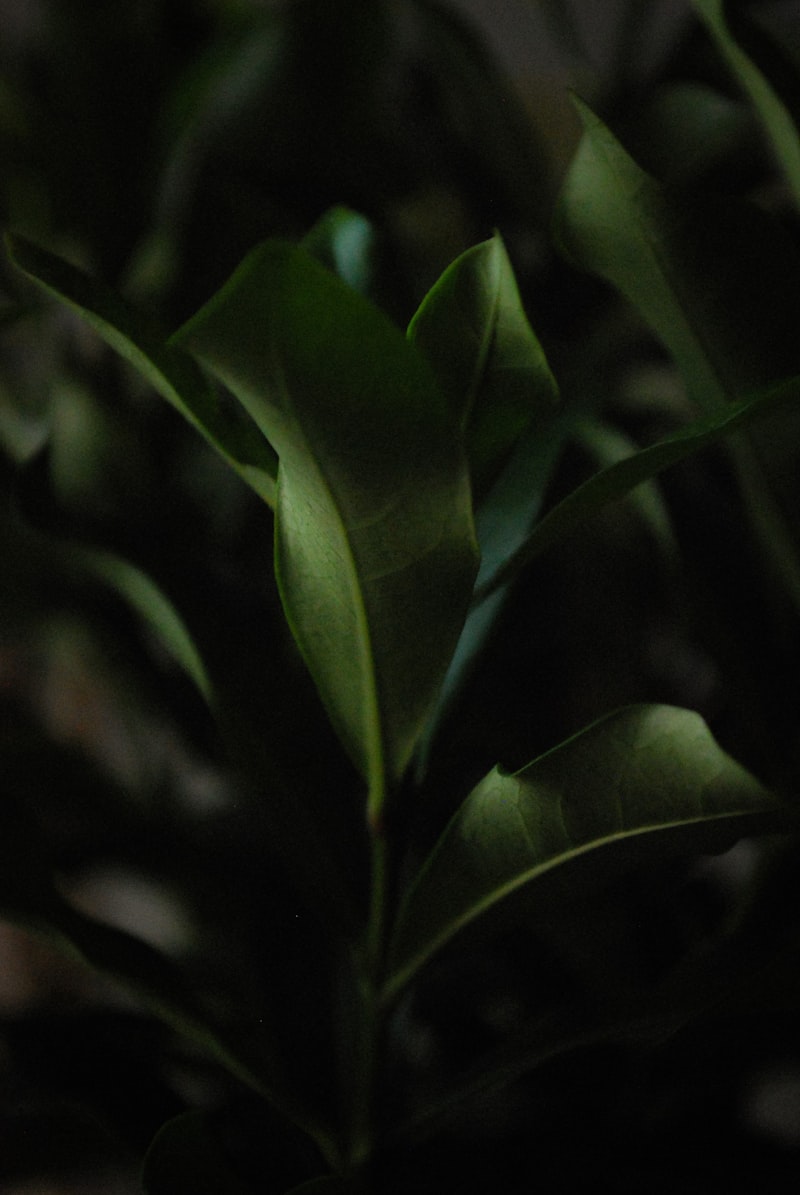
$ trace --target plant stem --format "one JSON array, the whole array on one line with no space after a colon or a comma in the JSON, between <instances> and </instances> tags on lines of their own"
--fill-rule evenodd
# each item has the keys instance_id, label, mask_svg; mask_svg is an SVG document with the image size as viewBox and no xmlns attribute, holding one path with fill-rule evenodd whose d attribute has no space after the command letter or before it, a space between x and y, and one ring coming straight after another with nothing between
<instances>
[{"instance_id":1,"label":"plant stem","mask_svg":"<svg viewBox=\"0 0 800 1195\"><path fill-rule=\"evenodd\" d=\"M359 978L361 1019L358 1034L358 1056L353 1111L353 1126L350 1160L353 1171L361 1171L369 1162L374 1146L374 1094L383 1029L383 1010L380 996L382 984L389 883L389 847L383 818L370 822L371 868L370 907Z\"/></svg>"}]
</instances>

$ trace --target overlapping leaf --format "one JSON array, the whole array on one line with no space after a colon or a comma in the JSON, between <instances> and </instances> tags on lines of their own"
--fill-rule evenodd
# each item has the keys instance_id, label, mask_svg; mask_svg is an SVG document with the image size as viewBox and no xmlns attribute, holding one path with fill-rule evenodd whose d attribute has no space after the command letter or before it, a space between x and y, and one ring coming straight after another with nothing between
<instances>
[{"instance_id":1,"label":"overlapping leaf","mask_svg":"<svg viewBox=\"0 0 800 1195\"><path fill-rule=\"evenodd\" d=\"M465 432L474 492L478 501L497 477L519 439L533 422L544 427L553 416L559 392L541 346L525 315L509 258L499 234L463 253L444 273L425 298L407 330L410 340L429 360L441 389Z\"/></svg>"},{"instance_id":2,"label":"overlapping leaf","mask_svg":"<svg viewBox=\"0 0 800 1195\"><path fill-rule=\"evenodd\" d=\"M477 565L467 471L457 427L422 356L383 315L299 248L271 241L252 251L222 290L178 334L177 341L213 369L248 409L280 456L276 529L276 567L286 615L339 735L369 783L373 815L378 813L386 787L401 777L431 708L461 628Z\"/></svg>"},{"instance_id":3,"label":"overlapping leaf","mask_svg":"<svg viewBox=\"0 0 800 1195\"><path fill-rule=\"evenodd\" d=\"M730 404L720 412L697 420L673 435L630 455L594 474L548 511L521 545L507 557L484 584L480 578L474 600L481 602L554 543L568 536L581 524L608 505L625 497L644 482L724 437L776 414L779 410L797 406L800 395L800 379L792 379L749 400Z\"/></svg>"},{"instance_id":4,"label":"overlapping leaf","mask_svg":"<svg viewBox=\"0 0 800 1195\"><path fill-rule=\"evenodd\" d=\"M402 904L391 950L387 996L396 992L437 949L482 913L556 869L574 863L573 883L586 874L589 854L608 853L615 866L625 866L652 847L660 857L669 849L712 850L769 823L777 809L774 800L758 781L719 748L699 715L667 706L630 707L606 717L513 775L495 769L474 789L446 829Z\"/></svg>"},{"instance_id":5,"label":"overlapping leaf","mask_svg":"<svg viewBox=\"0 0 800 1195\"><path fill-rule=\"evenodd\" d=\"M14 263L35 281L78 313L113 348L140 370L154 388L188 420L262 498L271 504L274 500L277 461L273 450L241 407L222 405L206 378L189 355L166 343L139 313L131 309L118 294L65 261L20 236L10 236L7 242Z\"/></svg>"}]
</instances>

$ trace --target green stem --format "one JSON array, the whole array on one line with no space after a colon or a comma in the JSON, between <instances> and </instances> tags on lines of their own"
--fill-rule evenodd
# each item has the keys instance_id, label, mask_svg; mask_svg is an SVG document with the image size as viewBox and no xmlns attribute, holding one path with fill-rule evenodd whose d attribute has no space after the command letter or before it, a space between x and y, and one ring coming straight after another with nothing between
<instances>
[{"instance_id":1,"label":"green stem","mask_svg":"<svg viewBox=\"0 0 800 1195\"><path fill-rule=\"evenodd\" d=\"M368 1164L374 1148L374 1101L376 1080L384 1026L384 1018L381 994L383 975L389 884L389 847L384 823L381 819L370 823L371 847L371 880L369 916L359 976L361 1022L359 1026L357 1085L355 1093L350 1165L353 1172L362 1172Z\"/></svg>"}]
</instances>

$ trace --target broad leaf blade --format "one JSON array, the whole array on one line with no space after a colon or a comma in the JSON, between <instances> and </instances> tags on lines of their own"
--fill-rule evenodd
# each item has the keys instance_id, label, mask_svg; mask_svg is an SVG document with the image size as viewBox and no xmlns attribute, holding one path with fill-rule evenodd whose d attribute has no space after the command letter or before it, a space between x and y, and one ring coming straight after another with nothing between
<instances>
[{"instance_id":1,"label":"broad leaf blade","mask_svg":"<svg viewBox=\"0 0 800 1195\"><path fill-rule=\"evenodd\" d=\"M77 312L113 348L140 370L154 388L187 419L265 501L273 504L277 466L275 453L241 408L224 408L195 362L185 353L163 341L140 314L130 309L119 295L75 267L20 236L8 236L10 257L18 267L49 292Z\"/></svg>"},{"instance_id":2,"label":"broad leaf blade","mask_svg":"<svg viewBox=\"0 0 800 1195\"><path fill-rule=\"evenodd\" d=\"M370 785L373 813L377 815L385 785L401 777L433 704L461 627L478 565L466 465L455 425L423 359L383 315L299 248L270 241L252 252L221 291L177 336L227 383L277 448L280 458L276 528L276 566L286 615L338 733Z\"/></svg>"},{"instance_id":3,"label":"broad leaf blade","mask_svg":"<svg viewBox=\"0 0 800 1195\"><path fill-rule=\"evenodd\" d=\"M675 358L692 397L706 410L800 372L800 345L796 334L795 315L800 297L800 254L778 224L754 207L721 198L689 199L672 195L636 164L605 125L581 102L576 100L584 125L584 135L562 191L556 213L555 234L565 252L580 266L602 276L630 300Z\"/></svg>"},{"instance_id":4,"label":"broad leaf blade","mask_svg":"<svg viewBox=\"0 0 800 1195\"><path fill-rule=\"evenodd\" d=\"M525 315L510 261L499 234L470 249L450 265L426 297L408 327L409 338L430 362L440 387L465 432L474 492L479 499L497 477L517 442L533 422L546 425L555 411L559 391L541 346Z\"/></svg>"},{"instance_id":5,"label":"broad leaf blade","mask_svg":"<svg viewBox=\"0 0 800 1195\"><path fill-rule=\"evenodd\" d=\"M720 749L696 713L665 706L643 706L626 708L593 725L513 775L495 769L474 789L445 831L401 907L391 952L387 996L397 991L433 953L484 911L569 862L580 870L570 872L579 882L592 854L611 853L615 866L624 866L650 846L660 855L679 844L682 849L710 850L767 824L776 807L773 798L754 778Z\"/></svg>"},{"instance_id":6,"label":"broad leaf blade","mask_svg":"<svg viewBox=\"0 0 800 1195\"><path fill-rule=\"evenodd\" d=\"M789 111L759 67L734 38L726 17L724 0L694 0L694 7L706 25L725 61L754 106L770 140L774 153L792 190L796 202L800 203L800 135Z\"/></svg>"}]
</instances>

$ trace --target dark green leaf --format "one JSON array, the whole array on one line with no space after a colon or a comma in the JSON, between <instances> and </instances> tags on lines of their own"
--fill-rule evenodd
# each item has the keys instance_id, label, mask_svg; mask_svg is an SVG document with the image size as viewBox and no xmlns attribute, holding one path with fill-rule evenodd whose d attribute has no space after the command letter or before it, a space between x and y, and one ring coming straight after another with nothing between
<instances>
[{"instance_id":1,"label":"dark green leaf","mask_svg":"<svg viewBox=\"0 0 800 1195\"><path fill-rule=\"evenodd\" d=\"M435 734L442 719L466 682L501 614L508 591L504 576L510 581L517 572L513 563L506 572L507 563L517 561L539 515L546 488L565 442L576 420L575 408L562 406L558 410L546 434L542 435L538 422L534 422L515 449L513 455L476 514L476 526L481 552L481 560L475 592L486 596L470 609L444 682L437 708L420 751L419 769L424 772Z\"/></svg>"},{"instance_id":2,"label":"dark green leaf","mask_svg":"<svg viewBox=\"0 0 800 1195\"><path fill-rule=\"evenodd\" d=\"M76 548L74 553L76 562L113 589L150 625L165 648L193 681L207 701L212 697L210 682L205 667L195 644L182 618L170 600L149 576L127 561L111 553Z\"/></svg>"},{"instance_id":3,"label":"dark green leaf","mask_svg":"<svg viewBox=\"0 0 800 1195\"><path fill-rule=\"evenodd\" d=\"M775 155L793 192L796 202L800 203L800 136L792 117L780 97L754 61L735 40L726 17L724 0L693 0L695 9L705 23L726 63L749 98L758 114L769 138Z\"/></svg>"},{"instance_id":4,"label":"dark green leaf","mask_svg":"<svg viewBox=\"0 0 800 1195\"><path fill-rule=\"evenodd\" d=\"M773 414L782 407L797 403L800 392L800 380L792 380L751 400L728 405L722 413L698 420L679 432L612 465L591 477L550 510L540 521L522 546L505 560L485 585L478 584L475 602L480 602L552 544L567 536L582 523L607 505L626 496L640 484L726 435Z\"/></svg>"},{"instance_id":5,"label":"dark green leaf","mask_svg":"<svg viewBox=\"0 0 800 1195\"><path fill-rule=\"evenodd\" d=\"M690 393L706 411L800 372L800 351L794 315L800 302L800 253L778 224L754 207L721 198L689 199L672 195L636 164L603 123L578 101L585 132L560 197L554 231L565 252L580 266L601 275L631 301L674 356Z\"/></svg>"},{"instance_id":6,"label":"dark green leaf","mask_svg":"<svg viewBox=\"0 0 800 1195\"><path fill-rule=\"evenodd\" d=\"M287 618L340 736L369 783L373 815L381 808L386 786L400 778L434 702L463 621L478 563L466 466L457 430L424 360L385 317L303 251L278 241L255 249L218 294L177 336L227 383L275 445L280 455L276 528L276 568Z\"/></svg>"},{"instance_id":7,"label":"dark green leaf","mask_svg":"<svg viewBox=\"0 0 800 1195\"><path fill-rule=\"evenodd\" d=\"M277 463L274 452L241 408L223 406L198 367L187 354L166 343L139 313L131 310L120 296L70 264L19 236L8 236L10 256L17 266L48 291L80 314L108 344L134 365L147 379L209 442L265 501L273 503Z\"/></svg>"},{"instance_id":8,"label":"dark green leaf","mask_svg":"<svg viewBox=\"0 0 800 1195\"><path fill-rule=\"evenodd\" d=\"M773 798L753 777L719 748L701 718L696 713L665 706L639 706L624 709L594 724L513 775L494 769L471 793L446 830L402 903L391 949L387 997L395 993L433 953L482 913L553 871L570 863L570 883L585 881L593 857L607 853L615 869L629 864L650 849L660 858L671 849L709 851L765 826L777 810Z\"/></svg>"},{"instance_id":9,"label":"dark green leaf","mask_svg":"<svg viewBox=\"0 0 800 1195\"><path fill-rule=\"evenodd\" d=\"M486 493L523 433L534 422L543 429L553 417L559 392L541 346L525 315L513 272L502 238L498 235L470 249L451 264L425 298L408 329L409 338L430 362L439 384L465 434L474 494L478 500Z\"/></svg>"}]
</instances>

